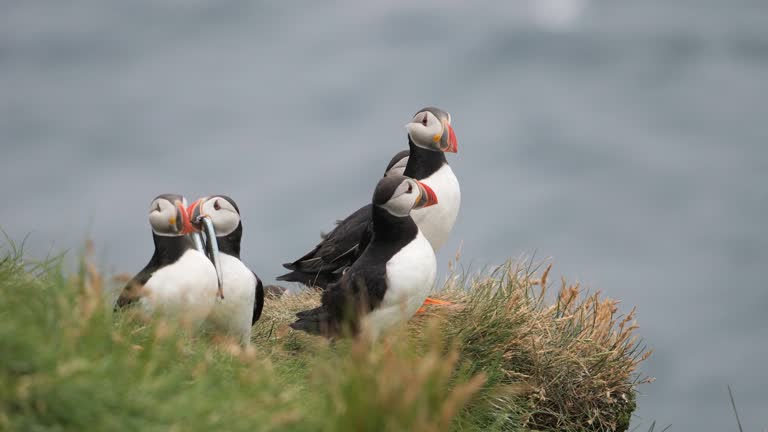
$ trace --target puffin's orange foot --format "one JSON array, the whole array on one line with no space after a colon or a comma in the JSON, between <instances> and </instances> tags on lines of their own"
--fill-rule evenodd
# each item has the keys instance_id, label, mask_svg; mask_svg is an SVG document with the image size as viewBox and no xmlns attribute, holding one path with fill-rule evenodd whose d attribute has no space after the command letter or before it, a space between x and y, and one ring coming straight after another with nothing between
<instances>
[{"instance_id":1,"label":"puffin's orange foot","mask_svg":"<svg viewBox=\"0 0 768 432\"><path fill-rule=\"evenodd\" d=\"M426 312L426 306L431 305L447 306L455 304L453 302L435 299L430 297L427 297L423 303L423 304L416 312L416 314L418 314Z\"/></svg>"},{"instance_id":2,"label":"puffin's orange foot","mask_svg":"<svg viewBox=\"0 0 768 432\"><path fill-rule=\"evenodd\" d=\"M423 305L439 305L443 306L452 305L455 304L449 301L440 300L429 297L427 297L424 302Z\"/></svg>"}]
</instances>

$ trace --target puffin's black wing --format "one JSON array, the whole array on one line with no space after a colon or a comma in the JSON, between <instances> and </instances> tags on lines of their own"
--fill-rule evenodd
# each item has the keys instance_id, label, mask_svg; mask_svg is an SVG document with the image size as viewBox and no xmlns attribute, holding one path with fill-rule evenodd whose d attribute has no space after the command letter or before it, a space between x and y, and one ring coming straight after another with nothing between
<instances>
[{"instance_id":1,"label":"puffin's black wing","mask_svg":"<svg viewBox=\"0 0 768 432\"><path fill-rule=\"evenodd\" d=\"M171 237L159 236L153 233L153 239L155 246L155 250L148 264L125 286L120 295L113 310L118 310L136 302L141 296L141 291L143 287L157 270L178 260L185 252L193 246L192 240L185 236Z\"/></svg>"},{"instance_id":2,"label":"puffin's black wing","mask_svg":"<svg viewBox=\"0 0 768 432\"><path fill-rule=\"evenodd\" d=\"M344 324L349 325L348 330L356 333L359 329L359 322L361 315L369 312L382 301L386 288L385 266L368 266L362 262L358 262L347 271L338 283L330 285L323 293L321 306L297 313L297 320L289 326L296 330L300 330L313 334L319 334L329 337L339 335L344 328Z\"/></svg>"},{"instance_id":3,"label":"puffin's black wing","mask_svg":"<svg viewBox=\"0 0 768 432\"><path fill-rule=\"evenodd\" d=\"M337 226L329 233L323 237L322 241L311 251L294 262L283 264L284 267L293 271L277 278L277 280L300 282L310 286L325 288L330 284L340 280L340 271L354 263L366 248L372 234L371 213L371 205L367 205L359 209L342 221L337 222Z\"/></svg>"},{"instance_id":4,"label":"puffin's black wing","mask_svg":"<svg viewBox=\"0 0 768 432\"><path fill-rule=\"evenodd\" d=\"M256 323L262 314L264 302L264 289L262 281L253 273L256 280L255 298L253 314L252 319L252 325Z\"/></svg>"},{"instance_id":5,"label":"puffin's black wing","mask_svg":"<svg viewBox=\"0 0 768 432\"><path fill-rule=\"evenodd\" d=\"M153 259L137 274L128 282L121 292L113 309L115 312L138 301L141 296L141 290L154 273L161 265Z\"/></svg>"}]
</instances>

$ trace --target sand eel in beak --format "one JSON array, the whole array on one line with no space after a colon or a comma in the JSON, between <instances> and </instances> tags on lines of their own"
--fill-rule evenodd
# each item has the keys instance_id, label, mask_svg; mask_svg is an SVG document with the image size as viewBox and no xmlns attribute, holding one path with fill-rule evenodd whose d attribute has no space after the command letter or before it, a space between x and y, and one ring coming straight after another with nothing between
<instances>
[{"instance_id":1,"label":"sand eel in beak","mask_svg":"<svg viewBox=\"0 0 768 432\"><path fill-rule=\"evenodd\" d=\"M410 216L413 210L439 205L439 199L429 186L408 177L393 175L381 179L377 185L372 200L372 235L368 246L356 261L343 274L339 282L329 285L322 295L322 306L298 313L296 321L290 325L293 329L328 336L335 336L344 332L346 324L353 333L358 331L362 319L367 320L374 337L378 336L382 331L411 318L423 303L434 284L436 275L436 261L433 248Z\"/></svg>"},{"instance_id":2,"label":"sand eel in beak","mask_svg":"<svg viewBox=\"0 0 768 432\"><path fill-rule=\"evenodd\" d=\"M421 182L435 192L439 200L437 205L416 209L410 214L436 253L449 237L458 214L461 199L459 183L445 157L446 152L457 153L458 146L456 136L452 126L450 114L438 108L429 107L418 111L406 126L409 142L409 150L400 152L390 161L384 176L405 175ZM279 276L277 280L299 282L306 285L323 289L340 279L344 269L353 264L365 250L372 235L372 205L366 205L338 223L335 228L323 238L315 248L294 262L282 265L292 272Z\"/></svg>"},{"instance_id":3,"label":"sand eel in beak","mask_svg":"<svg viewBox=\"0 0 768 432\"><path fill-rule=\"evenodd\" d=\"M152 200L149 211L149 220L152 230L155 249L149 262L127 285L120 294L115 309L119 309L135 303L147 314L159 313L167 316L184 318L195 324L200 323L210 312L214 304L218 287L217 273L211 261L202 253L194 248L194 244L188 235L193 231L186 209L186 201L183 196L174 194L163 194Z\"/></svg>"},{"instance_id":4,"label":"sand eel in beak","mask_svg":"<svg viewBox=\"0 0 768 432\"><path fill-rule=\"evenodd\" d=\"M213 255L213 260L220 263L221 287L219 291L220 301L216 302L206 322L216 330L234 337L245 346L249 346L252 325L261 317L264 301L264 289L261 280L240 260L241 242L243 228L239 208L232 198L222 195L200 198L187 209L194 229L203 231L205 235L203 241L205 250Z\"/></svg>"}]
</instances>

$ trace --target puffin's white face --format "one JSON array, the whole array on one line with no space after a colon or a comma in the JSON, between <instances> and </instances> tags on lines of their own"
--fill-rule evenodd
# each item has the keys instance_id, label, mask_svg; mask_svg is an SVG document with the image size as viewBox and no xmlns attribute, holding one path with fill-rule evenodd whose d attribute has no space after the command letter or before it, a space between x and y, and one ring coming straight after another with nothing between
<instances>
[{"instance_id":1,"label":"puffin's white face","mask_svg":"<svg viewBox=\"0 0 768 432\"><path fill-rule=\"evenodd\" d=\"M179 236L184 234L185 228L188 224L186 210L186 200L181 196L167 194L159 196L152 201L149 212L149 221L154 233L161 236Z\"/></svg>"},{"instance_id":2,"label":"puffin's white face","mask_svg":"<svg viewBox=\"0 0 768 432\"><path fill-rule=\"evenodd\" d=\"M437 198L433 191L426 185L408 177L404 177L404 179L394 191L388 201L380 206L386 209L390 213L399 217L404 217L409 215L412 209L425 207L437 203Z\"/></svg>"},{"instance_id":3,"label":"puffin's white face","mask_svg":"<svg viewBox=\"0 0 768 432\"><path fill-rule=\"evenodd\" d=\"M201 215L209 217L214 227L217 236L222 237L230 234L239 226L241 219L240 214L233 204L226 198L218 196L214 196L206 199L201 205L200 212Z\"/></svg>"},{"instance_id":4,"label":"puffin's white face","mask_svg":"<svg viewBox=\"0 0 768 432\"><path fill-rule=\"evenodd\" d=\"M455 134L450 124L451 120L450 114L441 110L435 109L424 109L416 114L411 121L406 126L409 135L414 144L422 148L435 151L452 152L457 152L457 144ZM432 111L433 110L438 113L439 117Z\"/></svg>"},{"instance_id":5,"label":"puffin's white face","mask_svg":"<svg viewBox=\"0 0 768 432\"><path fill-rule=\"evenodd\" d=\"M406 127L411 138L416 145L427 149L433 149L437 141L438 143L443 132L443 125L434 114L428 111L423 111L416 114L412 120Z\"/></svg>"}]
</instances>

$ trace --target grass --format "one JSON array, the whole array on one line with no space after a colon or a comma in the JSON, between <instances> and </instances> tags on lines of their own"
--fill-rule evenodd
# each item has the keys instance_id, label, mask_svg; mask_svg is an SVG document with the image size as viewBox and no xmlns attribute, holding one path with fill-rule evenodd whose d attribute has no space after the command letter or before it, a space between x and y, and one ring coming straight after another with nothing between
<instances>
[{"instance_id":1,"label":"grass","mask_svg":"<svg viewBox=\"0 0 768 432\"><path fill-rule=\"evenodd\" d=\"M635 405L635 388L644 381L635 370L649 354L636 340L633 314L618 316L615 301L582 293L579 287L562 281L550 295L549 267L540 272L511 262L474 278L452 277L438 297L456 302L455 306L430 310L372 344L366 337L330 343L286 328L295 312L318 303L318 294L309 292L266 301L263 318L255 325L252 346L247 349L215 336L191 334L181 323L147 322L130 313L113 314L103 292L121 283L105 278L86 260L77 274L65 275L58 259L30 265L13 247L0 254L0 430L49 431L129 430L156 431L408 431L525 431L530 430L593 431L626 430Z\"/></svg>"}]
</instances>

